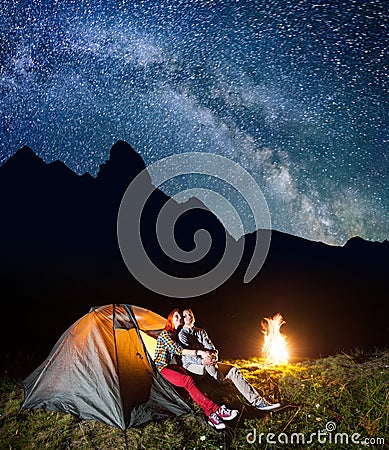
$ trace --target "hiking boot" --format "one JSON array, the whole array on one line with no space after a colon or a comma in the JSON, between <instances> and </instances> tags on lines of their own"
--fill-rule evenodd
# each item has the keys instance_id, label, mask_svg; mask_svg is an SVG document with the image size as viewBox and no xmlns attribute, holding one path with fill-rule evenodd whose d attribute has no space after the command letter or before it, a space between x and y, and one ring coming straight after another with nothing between
<instances>
[{"instance_id":1,"label":"hiking boot","mask_svg":"<svg viewBox=\"0 0 389 450\"><path fill-rule=\"evenodd\" d=\"M221 405L216 412L216 413L218 416L220 418L224 420L232 420L238 415L239 411L237 410L232 410L228 409L225 405Z\"/></svg>"},{"instance_id":2,"label":"hiking boot","mask_svg":"<svg viewBox=\"0 0 389 450\"><path fill-rule=\"evenodd\" d=\"M261 399L259 403L254 405L253 406L260 410L267 411L279 408L281 406L280 403L278 403L272 404L265 400L266 399Z\"/></svg>"},{"instance_id":3,"label":"hiking boot","mask_svg":"<svg viewBox=\"0 0 389 450\"><path fill-rule=\"evenodd\" d=\"M217 429L224 429L226 426L215 412L213 413L211 413L208 417L208 424Z\"/></svg>"}]
</instances>

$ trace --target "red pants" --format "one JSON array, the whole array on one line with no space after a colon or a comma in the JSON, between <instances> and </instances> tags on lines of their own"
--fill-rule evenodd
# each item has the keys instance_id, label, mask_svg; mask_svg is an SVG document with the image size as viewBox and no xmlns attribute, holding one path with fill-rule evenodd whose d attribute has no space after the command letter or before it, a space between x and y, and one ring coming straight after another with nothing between
<instances>
[{"instance_id":1,"label":"red pants","mask_svg":"<svg viewBox=\"0 0 389 450\"><path fill-rule=\"evenodd\" d=\"M162 369L160 372L169 382L175 386L182 387L187 391L195 403L196 403L203 409L204 413L208 416L219 408L219 405L210 400L207 396L200 391L195 384L194 380L184 368L178 365L170 364Z\"/></svg>"}]
</instances>

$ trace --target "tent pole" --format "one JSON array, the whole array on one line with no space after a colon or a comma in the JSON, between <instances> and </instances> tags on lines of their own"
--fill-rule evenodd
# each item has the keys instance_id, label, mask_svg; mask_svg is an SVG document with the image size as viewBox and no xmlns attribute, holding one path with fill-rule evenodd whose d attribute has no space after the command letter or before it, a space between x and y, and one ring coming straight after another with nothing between
<instances>
[{"instance_id":1,"label":"tent pole","mask_svg":"<svg viewBox=\"0 0 389 450\"><path fill-rule=\"evenodd\" d=\"M19 421L19 416L23 408L23 402L21 402L19 409L16 415L16 421Z\"/></svg>"},{"instance_id":2,"label":"tent pole","mask_svg":"<svg viewBox=\"0 0 389 450\"><path fill-rule=\"evenodd\" d=\"M126 426L127 426L123 401L121 394L121 379L119 365L119 358L117 346L116 336L115 331L116 309L117 304L112 304L113 311L112 316L112 327L114 346L115 350L116 366L118 378L119 387L122 410L124 428L123 430L126 448L126 450L130 450L128 448L128 443L126 430Z\"/></svg>"},{"instance_id":3,"label":"tent pole","mask_svg":"<svg viewBox=\"0 0 389 450\"><path fill-rule=\"evenodd\" d=\"M126 429L126 427L123 431L125 443L125 446L126 450L129 450L128 443L127 433Z\"/></svg>"}]
</instances>

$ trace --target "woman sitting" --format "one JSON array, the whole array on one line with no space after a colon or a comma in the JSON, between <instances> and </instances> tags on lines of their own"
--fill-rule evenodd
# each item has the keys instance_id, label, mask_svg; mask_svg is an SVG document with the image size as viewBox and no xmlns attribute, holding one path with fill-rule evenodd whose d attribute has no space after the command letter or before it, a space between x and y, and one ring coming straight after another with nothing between
<instances>
[{"instance_id":1,"label":"woman sitting","mask_svg":"<svg viewBox=\"0 0 389 450\"><path fill-rule=\"evenodd\" d=\"M197 356L206 357L209 352L202 350L195 350L183 348L177 339L177 329L184 323L179 309L174 309L169 315L165 326L158 338L154 358L155 365L162 375L173 385L184 388L189 394L195 403L201 407L208 418L208 423L216 429L222 429L226 427L222 420L232 420L237 416L238 411L229 409L224 405L219 406L211 400L197 388L193 379L185 369L174 361L175 357L179 358L184 355L189 356Z\"/></svg>"}]
</instances>

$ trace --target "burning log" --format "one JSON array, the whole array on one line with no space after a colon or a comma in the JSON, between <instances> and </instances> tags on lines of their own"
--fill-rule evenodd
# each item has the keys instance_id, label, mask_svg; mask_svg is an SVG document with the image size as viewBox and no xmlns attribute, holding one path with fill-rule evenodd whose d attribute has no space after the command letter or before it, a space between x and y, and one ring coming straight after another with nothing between
<instances>
[{"instance_id":1,"label":"burning log","mask_svg":"<svg viewBox=\"0 0 389 450\"><path fill-rule=\"evenodd\" d=\"M280 330L281 326L286 323L280 313L278 313L271 318L265 318L261 323L264 335L264 343L262 348L262 352L266 365L280 365L287 364L289 357L287 347L286 336L283 335Z\"/></svg>"}]
</instances>

